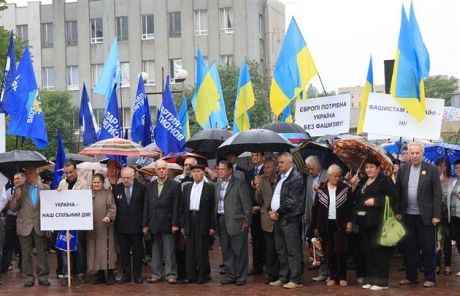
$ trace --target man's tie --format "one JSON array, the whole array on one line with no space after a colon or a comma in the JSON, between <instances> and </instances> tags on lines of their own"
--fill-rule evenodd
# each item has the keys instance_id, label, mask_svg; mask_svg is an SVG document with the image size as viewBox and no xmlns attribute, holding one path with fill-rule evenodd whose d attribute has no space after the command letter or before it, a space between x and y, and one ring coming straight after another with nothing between
<instances>
[{"instance_id":1,"label":"man's tie","mask_svg":"<svg viewBox=\"0 0 460 296\"><path fill-rule=\"evenodd\" d=\"M125 187L125 193L128 205L130 204L131 196L131 194L130 187Z\"/></svg>"}]
</instances>

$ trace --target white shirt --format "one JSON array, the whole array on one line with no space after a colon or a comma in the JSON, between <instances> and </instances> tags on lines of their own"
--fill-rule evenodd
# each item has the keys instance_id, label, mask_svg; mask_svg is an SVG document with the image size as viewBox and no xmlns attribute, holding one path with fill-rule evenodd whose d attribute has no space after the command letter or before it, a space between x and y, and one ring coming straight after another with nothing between
<instances>
[{"instance_id":1,"label":"white shirt","mask_svg":"<svg viewBox=\"0 0 460 296\"><path fill-rule=\"evenodd\" d=\"M258 166L255 166L254 169L254 175L259 175L263 167L263 163Z\"/></svg>"},{"instance_id":2,"label":"white shirt","mask_svg":"<svg viewBox=\"0 0 460 296\"><path fill-rule=\"evenodd\" d=\"M337 219L336 218L336 188L333 189L329 188L328 187L329 197L329 206L328 219L333 220Z\"/></svg>"},{"instance_id":3,"label":"white shirt","mask_svg":"<svg viewBox=\"0 0 460 296\"><path fill-rule=\"evenodd\" d=\"M230 179L231 181L231 176L227 181L221 181L220 192L220 196L218 206L218 214L224 214L224 201L225 195Z\"/></svg>"},{"instance_id":4,"label":"white shirt","mask_svg":"<svg viewBox=\"0 0 460 296\"><path fill-rule=\"evenodd\" d=\"M279 209L280 205L280 197L282 185L292 171L292 168L285 173L286 174L281 174L280 177L280 179L276 185L271 202L271 209L272 211L276 211Z\"/></svg>"},{"instance_id":5,"label":"white shirt","mask_svg":"<svg viewBox=\"0 0 460 296\"><path fill-rule=\"evenodd\" d=\"M204 180L203 180L199 183L193 183L190 198L190 205L189 210L193 211L197 211L199 210L200 202L203 186Z\"/></svg>"}]
</instances>

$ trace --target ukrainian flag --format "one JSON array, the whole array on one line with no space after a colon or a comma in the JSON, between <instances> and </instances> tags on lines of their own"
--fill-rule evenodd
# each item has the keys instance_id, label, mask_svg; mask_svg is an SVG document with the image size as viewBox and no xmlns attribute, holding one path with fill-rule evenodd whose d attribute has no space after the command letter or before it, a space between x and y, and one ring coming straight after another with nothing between
<instances>
[{"instance_id":1,"label":"ukrainian flag","mask_svg":"<svg viewBox=\"0 0 460 296\"><path fill-rule=\"evenodd\" d=\"M282 112L290 102L293 99L303 90L305 90L312 77L317 74L317 70L306 44L294 18L292 18L280 51L275 67L271 84L270 93L270 104L273 113L277 116Z\"/></svg>"},{"instance_id":2,"label":"ukrainian flag","mask_svg":"<svg viewBox=\"0 0 460 296\"><path fill-rule=\"evenodd\" d=\"M219 99L219 95L218 90L214 81L201 54L200 50L198 47L197 54L196 81L195 95L192 98L192 106L195 113L196 121L204 128L210 117L211 112L219 110L219 106L218 103Z\"/></svg>"},{"instance_id":3,"label":"ukrainian flag","mask_svg":"<svg viewBox=\"0 0 460 296\"><path fill-rule=\"evenodd\" d=\"M291 123L293 122L293 117L291 111L291 107L289 103L283 111L281 119L282 122Z\"/></svg>"},{"instance_id":4,"label":"ukrainian flag","mask_svg":"<svg viewBox=\"0 0 460 296\"><path fill-rule=\"evenodd\" d=\"M390 92L397 102L405 108L407 112L413 116L416 120L421 121L425 116L426 108L425 101L424 78L428 77L430 64L428 52L423 42L418 26L412 6L411 5L410 20L408 20L403 6L402 8L401 23L398 46L396 53Z\"/></svg>"},{"instance_id":5,"label":"ukrainian flag","mask_svg":"<svg viewBox=\"0 0 460 296\"><path fill-rule=\"evenodd\" d=\"M233 128L233 132L238 132L248 130L250 129L249 109L253 107L255 103L255 99L251 80L248 66L245 62L240 68L239 83L238 82L237 94L235 102L235 106Z\"/></svg>"},{"instance_id":6,"label":"ukrainian flag","mask_svg":"<svg viewBox=\"0 0 460 296\"><path fill-rule=\"evenodd\" d=\"M190 137L190 128L188 115L187 106L187 98L184 96L180 110L178 114L179 120L181 124L182 128L185 138L186 142Z\"/></svg>"},{"instance_id":7,"label":"ukrainian flag","mask_svg":"<svg viewBox=\"0 0 460 296\"><path fill-rule=\"evenodd\" d=\"M357 134L361 134L363 132L363 128L365 116L369 93L374 91L373 73L372 58L372 56L370 59L367 76L362 95L361 100L360 112L357 131Z\"/></svg>"}]
</instances>

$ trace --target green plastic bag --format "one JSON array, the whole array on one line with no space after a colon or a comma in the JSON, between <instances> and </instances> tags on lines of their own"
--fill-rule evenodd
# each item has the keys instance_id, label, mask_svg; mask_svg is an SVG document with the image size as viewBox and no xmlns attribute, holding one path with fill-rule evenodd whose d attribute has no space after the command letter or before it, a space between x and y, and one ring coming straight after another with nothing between
<instances>
[{"instance_id":1,"label":"green plastic bag","mask_svg":"<svg viewBox=\"0 0 460 296\"><path fill-rule=\"evenodd\" d=\"M397 245L400 240L405 236L406 232L403 226L394 216L394 214L390 206L390 201L388 196L385 196L385 202L384 213L382 229L379 244L383 246L390 247Z\"/></svg>"}]
</instances>

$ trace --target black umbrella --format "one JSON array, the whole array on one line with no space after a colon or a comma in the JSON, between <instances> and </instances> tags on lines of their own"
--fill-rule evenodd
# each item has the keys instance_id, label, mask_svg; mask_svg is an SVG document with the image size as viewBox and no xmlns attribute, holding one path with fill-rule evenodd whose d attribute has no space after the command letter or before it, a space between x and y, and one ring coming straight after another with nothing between
<instances>
[{"instance_id":1,"label":"black umbrella","mask_svg":"<svg viewBox=\"0 0 460 296\"><path fill-rule=\"evenodd\" d=\"M334 154L332 149L326 144L319 143L308 141L295 148L292 152L293 158L295 163L298 170L307 174L309 173L305 163L305 159L309 156L314 155L318 157L322 167L326 169L332 164L336 164L340 166L344 172L349 170L347 166Z\"/></svg>"},{"instance_id":2,"label":"black umbrella","mask_svg":"<svg viewBox=\"0 0 460 296\"><path fill-rule=\"evenodd\" d=\"M225 129L210 129L208 130L201 130L196 133L186 142L185 146L192 149L193 152L201 154L211 159L216 157L217 148L226 140L232 136L231 132Z\"/></svg>"},{"instance_id":3,"label":"black umbrella","mask_svg":"<svg viewBox=\"0 0 460 296\"><path fill-rule=\"evenodd\" d=\"M0 154L0 171L6 176L11 179L13 178L15 172L28 167L40 167L52 164L47 158L40 153L36 151L13 150L9 152L3 153Z\"/></svg>"},{"instance_id":4,"label":"black umbrella","mask_svg":"<svg viewBox=\"0 0 460 296\"><path fill-rule=\"evenodd\" d=\"M265 129L273 131L280 134L294 144L299 144L307 140L311 140L311 136L299 125L294 123L278 122L272 122L274 123L269 123L262 126L261 129Z\"/></svg>"},{"instance_id":5,"label":"black umbrella","mask_svg":"<svg viewBox=\"0 0 460 296\"><path fill-rule=\"evenodd\" d=\"M77 164L84 162L95 162L95 159L92 157L87 156L78 154L74 154L70 153L65 155L67 160L75 162Z\"/></svg>"},{"instance_id":6,"label":"black umbrella","mask_svg":"<svg viewBox=\"0 0 460 296\"><path fill-rule=\"evenodd\" d=\"M218 151L221 154L225 154L229 152L233 152L237 154L240 154L247 151L250 152L275 152L288 151L294 146L283 137L277 133L269 130L261 129L253 129L251 130L244 131L232 136L219 146Z\"/></svg>"}]
</instances>

